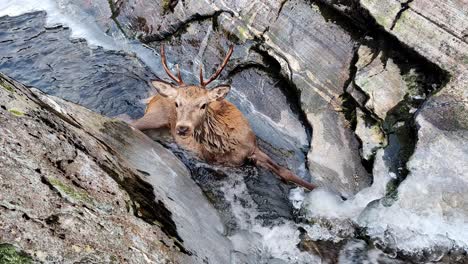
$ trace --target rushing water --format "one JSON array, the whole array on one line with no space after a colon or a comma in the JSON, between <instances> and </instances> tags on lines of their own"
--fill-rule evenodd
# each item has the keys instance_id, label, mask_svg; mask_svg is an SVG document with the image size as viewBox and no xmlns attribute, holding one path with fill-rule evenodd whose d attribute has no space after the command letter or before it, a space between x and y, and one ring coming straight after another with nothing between
<instances>
[{"instance_id":1,"label":"rushing water","mask_svg":"<svg viewBox=\"0 0 468 264\"><path fill-rule=\"evenodd\" d=\"M136 41L127 39L111 21L107 1L36 0L0 0L0 71L18 80L47 92L80 104L108 116L126 114L134 118L141 116L144 108L143 100L153 93L148 80L165 77L158 52ZM233 169L211 166L191 158L169 143L170 148L181 158L191 171L194 179L219 212L235 250L232 254L233 263L321 263L321 258L326 255L343 263L381 263L403 263L388 259L381 251L372 248L362 240L348 238L359 236L359 230L354 223L368 225L379 232L387 228L375 216L363 214L367 208L373 209L387 193L388 183L398 176L386 167L383 149L377 153L374 165L373 184L346 201L322 188L306 195L297 188L291 189L269 173L249 166ZM253 69L241 72L248 77L232 76L232 92L228 98L239 107L249 120L260 139L260 145L276 159L292 168L301 176L308 175L304 160L310 139L297 113L293 111L274 80L257 84L246 82L241 80L255 80L260 71ZM435 241L451 242L450 238L439 235L444 230L449 230L450 236L464 243L463 232L456 232L466 226L462 220L449 229L443 221L426 220L423 225L433 225L433 233L421 240L398 242L409 247L433 245ZM405 221L405 228L418 230L417 226L421 219L408 218L400 211L395 212L388 209L384 216L392 223ZM183 75L194 81L195 74L184 70ZM396 240L388 234L386 242ZM296 210L300 207L305 195L305 201L301 211ZM253 90L248 88L254 85L259 88ZM332 240L334 244L324 243ZM344 249L339 252L338 245Z\"/></svg>"},{"instance_id":2,"label":"rushing water","mask_svg":"<svg viewBox=\"0 0 468 264\"><path fill-rule=\"evenodd\" d=\"M108 116L127 114L134 118L141 116L144 108L143 99L151 95L153 91L147 81L163 76L158 53L136 41L129 41L110 25L99 23L95 18L108 15L106 10L95 9L87 10L72 1L2 1L0 8L0 70L25 84L36 87L46 92L80 104ZM185 157L183 152L178 153L192 171L193 177L207 194L216 193L215 206L219 209L235 247L233 258L236 263L314 263L319 261L317 256L301 251L296 246L300 239L299 225L293 221L293 209L288 198L290 188L283 184L270 173L248 167L237 169L214 168L206 164ZM307 148L309 140L305 129L294 112L288 107L288 102L275 83L264 83L265 91L258 94L240 89L234 80L232 93L229 98L246 114L257 134L263 139L260 144L270 150L292 151L293 155L285 159L272 152L272 155L287 163L301 175L308 175L304 163L304 153L298 147ZM251 99L264 97L266 92L276 99L275 111L268 111L273 106ZM302 199L300 189L292 189L293 199ZM262 108L256 108L257 103L263 104ZM254 70L249 74L258 74ZM219 179L219 173L225 176Z\"/></svg>"}]
</instances>

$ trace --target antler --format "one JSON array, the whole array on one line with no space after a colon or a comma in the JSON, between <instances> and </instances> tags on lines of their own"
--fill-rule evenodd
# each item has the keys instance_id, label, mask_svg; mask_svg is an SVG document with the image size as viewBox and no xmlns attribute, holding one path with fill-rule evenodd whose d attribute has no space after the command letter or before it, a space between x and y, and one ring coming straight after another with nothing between
<instances>
[{"instance_id":1,"label":"antler","mask_svg":"<svg viewBox=\"0 0 468 264\"><path fill-rule=\"evenodd\" d=\"M177 82L179 86L184 85L184 83L182 79L179 67L178 63L176 66L178 73L178 78L174 76L170 70L169 69L167 65L165 53L164 46L162 43L160 49L162 64L164 69L170 78Z\"/></svg>"},{"instance_id":2,"label":"antler","mask_svg":"<svg viewBox=\"0 0 468 264\"><path fill-rule=\"evenodd\" d=\"M204 87L206 86L217 78L223 70L227 64L228 61L233 52L233 46L231 45L227 54L225 58L220 66L214 74L206 81L204 81L203 74L202 66L200 63L200 84L203 88Z\"/></svg>"}]
</instances>

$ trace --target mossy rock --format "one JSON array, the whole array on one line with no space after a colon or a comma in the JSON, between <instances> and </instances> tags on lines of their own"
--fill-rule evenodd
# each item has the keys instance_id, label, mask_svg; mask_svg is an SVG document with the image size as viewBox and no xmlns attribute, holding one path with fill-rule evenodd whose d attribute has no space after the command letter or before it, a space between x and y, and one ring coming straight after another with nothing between
<instances>
[{"instance_id":1,"label":"mossy rock","mask_svg":"<svg viewBox=\"0 0 468 264\"><path fill-rule=\"evenodd\" d=\"M9 112L14 115L18 117L20 117L24 116L24 113L21 111L17 109L13 108L9 109L8 108L8 112Z\"/></svg>"},{"instance_id":2,"label":"mossy rock","mask_svg":"<svg viewBox=\"0 0 468 264\"><path fill-rule=\"evenodd\" d=\"M85 191L77 190L73 187L57 179L53 178L47 178L48 181L58 192L59 190L60 194L66 198L70 198L74 201L86 202L84 203L92 204L93 202L92 198Z\"/></svg>"},{"instance_id":3,"label":"mossy rock","mask_svg":"<svg viewBox=\"0 0 468 264\"><path fill-rule=\"evenodd\" d=\"M1 79L0 80L0 85L1 87L9 92L13 93L15 90L13 86Z\"/></svg>"},{"instance_id":4,"label":"mossy rock","mask_svg":"<svg viewBox=\"0 0 468 264\"><path fill-rule=\"evenodd\" d=\"M21 264L32 263L32 258L25 253L19 250L14 246L10 244L2 243L4 244L0 244L0 264Z\"/></svg>"}]
</instances>

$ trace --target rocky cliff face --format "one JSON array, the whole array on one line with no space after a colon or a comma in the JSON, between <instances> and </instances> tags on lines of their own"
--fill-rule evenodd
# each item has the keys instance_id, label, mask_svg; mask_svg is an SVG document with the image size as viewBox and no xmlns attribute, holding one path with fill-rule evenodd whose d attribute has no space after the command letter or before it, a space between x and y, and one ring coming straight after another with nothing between
<instances>
[{"instance_id":1,"label":"rocky cliff face","mask_svg":"<svg viewBox=\"0 0 468 264\"><path fill-rule=\"evenodd\" d=\"M456 0L434 3L425 0L345 1L266 0L244 1L141 1L137 0L99 1L46 1L41 4L24 0L14 4L0 4L1 14L22 16L0 17L0 70L27 84L109 116L125 114L135 118L142 114L143 106L141 100L152 93L148 80L165 77L157 50L160 44L165 44L170 64L179 64L186 82L196 83L199 64L203 64L206 75L215 70L230 43L236 44L232 60L220 79L231 83L233 89L228 98L245 113L258 136L262 147L277 160L324 188L306 195L304 206L298 189L290 190L268 173L248 167L237 170L213 167L193 159L167 142L162 142L184 162L198 186L193 184L186 169L167 150L120 123L108 120L65 102L39 94L33 103L52 111L66 124L75 122L71 129L84 144L98 145L105 141L110 147L82 154L99 169L101 152L121 157L106 166L119 172L93 171L93 175L108 175L96 178L113 182L120 191L111 191L134 206L120 205L119 213L149 230L160 230L155 239L168 246L167 258L177 262L206 260L211 263L231 262L244 263L279 261L300 263L346 261L357 263L377 258L386 263L400 263L394 257L414 262L437 261L463 263L468 247L466 222L468 193L466 158L468 154L467 75L468 61L466 3ZM95 196L91 188L71 176L88 162L75 160L74 147L57 146L52 149L70 148L70 153L47 154L68 158L55 165L57 158L47 158L55 168L63 168L54 176L67 188L94 199L119 199ZM48 182L42 170L22 173L46 179L43 187L76 207L78 203ZM158 256L149 254L157 249L132 244L142 255L121 250L122 256L145 256L156 262ZM4 113L8 120L25 120L33 114L16 119L15 114L27 113L18 106L5 106ZM143 195L148 208L139 216L133 195ZM128 190L118 174L129 175L140 187ZM5 241L34 255L38 247L16 242ZM198 221L209 239L203 242L194 234ZM80 251L69 257L76 259L92 255L80 244ZM70 118L54 108L51 104L79 113ZM112 254L103 247L96 256L103 260ZM10 134L18 139L35 140L28 134ZM25 160L40 162L43 156L26 156ZM61 250L67 250L68 240L62 239ZM200 186L212 205L197 191ZM96 183L103 194L107 184ZM162 206L171 214L157 214ZM54 261L57 253L44 251ZM193 213L194 204L205 209ZM94 208L98 220L104 213ZM23 148L16 146L17 152L34 146ZM218 220L212 204L221 216ZM336 192L348 199L343 202ZM97 179L88 175L85 181ZM61 232L51 231L51 237ZM22 13L40 10L47 12Z\"/></svg>"},{"instance_id":2,"label":"rocky cliff face","mask_svg":"<svg viewBox=\"0 0 468 264\"><path fill-rule=\"evenodd\" d=\"M74 104L44 94L37 90L33 92L2 74L0 80L1 153L0 170L1 182L0 209L2 249L16 247L28 254L31 259L44 262L129 263L191 263L206 260L213 263L228 262L230 243L223 235L223 227L216 212L193 182L183 164L168 151L139 132L132 129L122 122L106 118ZM201 232L207 237L202 240L198 239ZM186 207L196 208L193 212Z\"/></svg>"}]
</instances>

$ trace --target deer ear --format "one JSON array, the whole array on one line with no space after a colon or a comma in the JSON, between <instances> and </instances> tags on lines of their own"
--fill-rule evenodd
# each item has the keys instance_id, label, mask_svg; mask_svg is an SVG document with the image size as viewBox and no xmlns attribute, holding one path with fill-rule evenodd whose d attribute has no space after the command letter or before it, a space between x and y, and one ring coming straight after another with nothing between
<instances>
[{"instance_id":1,"label":"deer ear","mask_svg":"<svg viewBox=\"0 0 468 264\"><path fill-rule=\"evenodd\" d=\"M228 85L220 85L222 86L218 86L210 90L209 90L208 94L209 98L210 101L214 101L218 100L219 101L223 99L229 92L231 87Z\"/></svg>"},{"instance_id":2,"label":"deer ear","mask_svg":"<svg viewBox=\"0 0 468 264\"><path fill-rule=\"evenodd\" d=\"M172 84L162 81L153 80L151 83L153 86L158 92L160 94L165 97L174 98L177 96L177 90Z\"/></svg>"}]
</instances>

